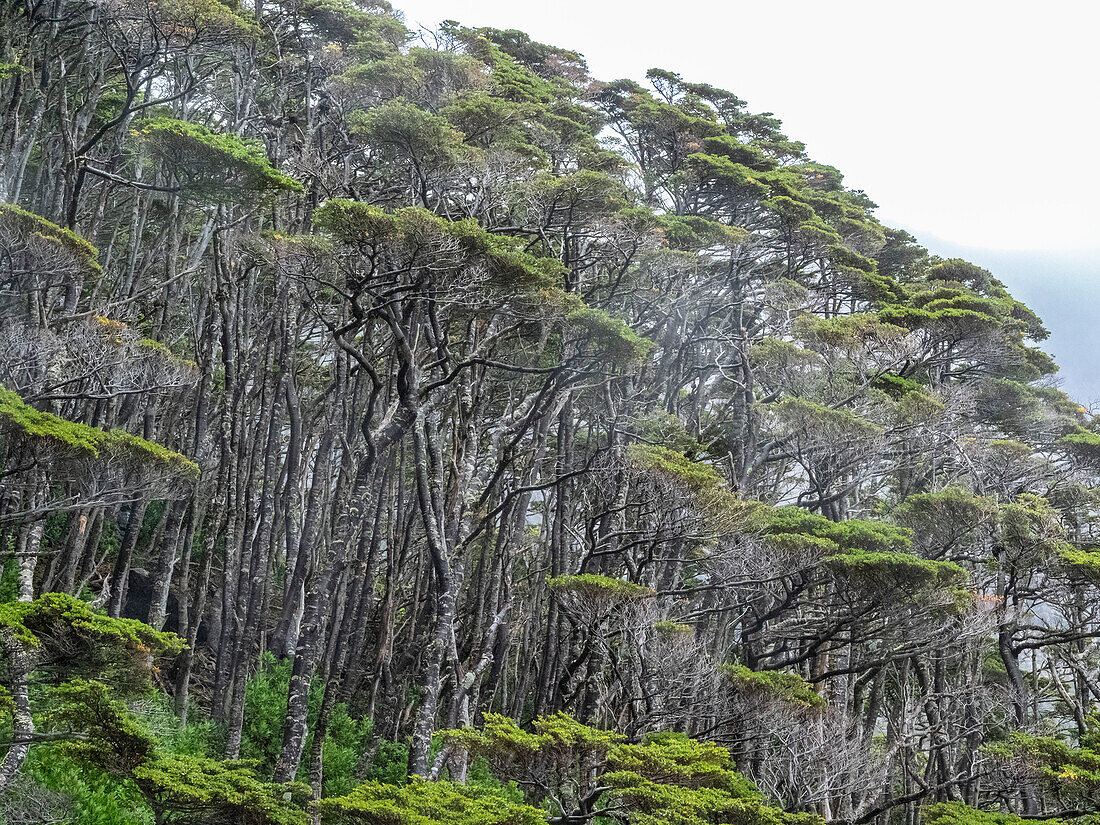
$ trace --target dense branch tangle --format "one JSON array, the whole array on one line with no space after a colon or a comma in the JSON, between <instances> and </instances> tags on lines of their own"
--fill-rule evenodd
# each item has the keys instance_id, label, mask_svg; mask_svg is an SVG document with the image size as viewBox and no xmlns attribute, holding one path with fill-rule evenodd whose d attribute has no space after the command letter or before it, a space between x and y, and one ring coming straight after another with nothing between
<instances>
[{"instance_id":1,"label":"dense branch tangle","mask_svg":"<svg viewBox=\"0 0 1100 825\"><path fill-rule=\"evenodd\" d=\"M262 780L308 780L317 817L357 817L372 806L481 805L479 792L418 783L329 793L352 769L324 764L349 724L368 730L355 751L359 777L393 764L426 780L517 780L528 801L559 822L658 817L654 785L678 758L710 772L685 811L760 811L766 799L789 810L852 823L934 817L979 817L957 802L1036 818L1093 809L1096 694L1099 568L1092 535L1100 437L1092 418L1053 386L1041 322L989 273L963 261L934 259L907 234L880 225L871 201L731 93L653 69L646 84L594 81L579 55L508 32L449 24L416 38L385 3L66 2L6 4L0 12L0 201L0 408L4 601L64 593L179 635L188 646L156 677L180 720L213 719L219 733L207 757L260 756ZM127 776L160 817L202 806L163 792L191 769L233 798L265 799L271 788L232 762L185 763L144 749ZM33 733L34 655L9 633L2 675L18 706L0 782L64 732ZM107 693L81 685L70 689L72 725L125 714ZM301 789L283 784L265 817L289 816ZM276 731L264 726L261 693L277 681ZM733 764L765 794L733 795ZM655 731L678 731L729 749L673 738L642 739Z\"/></svg>"}]
</instances>

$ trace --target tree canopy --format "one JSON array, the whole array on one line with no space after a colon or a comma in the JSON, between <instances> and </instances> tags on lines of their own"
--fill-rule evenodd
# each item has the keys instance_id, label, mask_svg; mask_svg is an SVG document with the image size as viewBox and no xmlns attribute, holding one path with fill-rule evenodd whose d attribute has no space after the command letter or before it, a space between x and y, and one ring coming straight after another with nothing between
<instances>
[{"instance_id":1,"label":"tree canopy","mask_svg":"<svg viewBox=\"0 0 1100 825\"><path fill-rule=\"evenodd\" d=\"M413 31L385 0L13 0L0 6L0 812L2 823L499 825L1011 825L1034 820L1087 825L1100 808L1100 420L1060 390L1043 323L995 274L962 259L941 259L878 219L872 198L734 93L660 67L637 79L593 78L582 54L512 31L446 21L435 31Z\"/></svg>"}]
</instances>

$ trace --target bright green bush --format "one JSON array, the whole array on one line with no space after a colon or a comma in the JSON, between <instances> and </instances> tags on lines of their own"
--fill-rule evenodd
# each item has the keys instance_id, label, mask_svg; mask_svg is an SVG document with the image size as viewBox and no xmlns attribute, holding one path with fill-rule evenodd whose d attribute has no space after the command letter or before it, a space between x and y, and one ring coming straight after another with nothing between
<instances>
[{"instance_id":1,"label":"bright green bush","mask_svg":"<svg viewBox=\"0 0 1100 825\"><path fill-rule=\"evenodd\" d=\"M415 777L405 786L386 785L374 782L363 783L345 796L331 798L315 803L323 823L337 825L352 823L369 823L373 825L543 825L546 821L545 814L533 807L515 802L496 792L475 786L463 786L444 781L430 782Z\"/></svg>"},{"instance_id":2,"label":"bright green bush","mask_svg":"<svg viewBox=\"0 0 1100 825\"><path fill-rule=\"evenodd\" d=\"M269 652L261 656L258 669L249 680L246 690L244 724L242 730L241 754L244 759L254 760L261 775L269 776L274 769L281 747L292 661L288 659L279 660ZM353 717L344 703L337 703L331 713L322 755L325 796L341 795L350 791L356 782L355 771L371 737L371 720ZM311 731L307 740L305 753L309 753L312 742L312 729L323 698L324 686L319 680L314 680L309 699L309 719ZM379 763L379 777L392 781L396 778L394 767L384 761ZM308 758L299 768L298 780L304 782L308 777ZM400 776L403 780L407 757L406 751L399 761Z\"/></svg>"}]
</instances>

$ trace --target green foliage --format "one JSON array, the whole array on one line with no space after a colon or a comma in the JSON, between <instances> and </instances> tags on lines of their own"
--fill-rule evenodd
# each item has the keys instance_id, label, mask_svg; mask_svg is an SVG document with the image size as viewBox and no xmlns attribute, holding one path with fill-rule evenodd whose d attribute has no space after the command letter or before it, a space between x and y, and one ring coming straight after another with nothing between
<instances>
[{"instance_id":1,"label":"green foliage","mask_svg":"<svg viewBox=\"0 0 1100 825\"><path fill-rule=\"evenodd\" d=\"M870 553L907 552L911 546L911 533L906 528L884 522L862 519L851 519L840 522L833 522L819 515L794 507L778 507L770 511L767 532L772 535L804 535L827 540L831 547L838 547L847 552L866 552Z\"/></svg>"},{"instance_id":2,"label":"green foliage","mask_svg":"<svg viewBox=\"0 0 1100 825\"><path fill-rule=\"evenodd\" d=\"M399 153L422 163L439 164L458 157L463 143L463 134L451 126L445 118L431 113L411 102L399 99L389 101L362 114L354 123L355 130L370 142L390 147Z\"/></svg>"},{"instance_id":3,"label":"green foliage","mask_svg":"<svg viewBox=\"0 0 1100 825\"><path fill-rule=\"evenodd\" d=\"M145 671L145 660L151 656L173 656L183 649L183 640L174 634L154 630L142 622L131 619L115 619L95 611L85 602L63 593L47 593L32 601L0 604L0 628L9 631L24 644L36 650L36 655L46 661L57 661L60 671L69 676L86 676L90 678L107 678L128 682Z\"/></svg>"},{"instance_id":4,"label":"green foliage","mask_svg":"<svg viewBox=\"0 0 1100 825\"><path fill-rule=\"evenodd\" d=\"M28 67L23 64L0 61L0 80L5 80L14 76L31 71Z\"/></svg>"},{"instance_id":5,"label":"green foliage","mask_svg":"<svg viewBox=\"0 0 1100 825\"><path fill-rule=\"evenodd\" d=\"M837 440L847 442L857 439L874 438L882 433L882 427L864 418L849 408L835 409L804 398L790 398L772 405L783 432L789 435L817 441Z\"/></svg>"},{"instance_id":6,"label":"green foliage","mask_svg":"<svg viewBox=\"0 0 1100 825\"><path fill-rule=\"evenodd\" d=\"M505 764L511 761L543 759L551 761L562 771L569 772L583 769L594 759L603 759L613 746L625 738L613 731L602 731L580 723L566 714L559 713L552 716L537 717L531 724L532 732L524 731L511 718L497 714L485 714L482 730L467 728L445 732L444 737L464 748L473 755L485 757L492 764Z\"/></svg>"},{"instance_id":7,"label":"green foliage","mask_svg":"<svg viewBox=\"0 0 1100 825\"><path fill-rule=\"evenodd\" d=\"M565 816L589 794L600 798L600 807L619 821L649 825L707 825L711 823L818 823L818 818L793 816L764 804L763 794L735 770L731 753L718 745L697 741L677 732L650 733L640 744L625 743L620 736L580 724L564 714L534 719L531 732L522 730L509 718L488 714L482 731L466 729L447 733L451 741L485 757L503 778L513 779L526 789L531 800L550 805L551 813Z\"/></svg>"},{"instance_id":8,"label":"green foliage","mask_svg":"<svg viewBox=\"0 0 1100 825\"><path fill-rule=\"evenodd\" d=\"M924 588L951 588L962 584L967 578L965 571L956 563L924 559L911 553L854 551L827 557L823 561L834 573L849 582L871 587L886 593L897 590L900 599L902 594L910 594Z\"/></svg>"},{"instance_id":9,"label":"green foliage","mask_svg":"<svg viewBox=\"0 0 1100 825\"><path fill-rule=\"evenodd\" d=\"M199 466L186 457L163 446L120 430L105 430L74 422L30 407L14 392L0 388L0 427L9 433L36 441L82 458L117 459L164 470L185 480L195 480L199 474Z\"/></svg>"},{"instance_id":10,"label":"green foliage","mask_svg":"<svg viewBox=\"0 0 1100 825\"><path fill-rule=\"evenodd\" d=\"M155 746L154 739L122 702L112 697L104 683L83 679L74 679L55 688L50 695L52 710L45 716L52 730L79 732L85 738L62 744L62 749L75 759L90 764L111 775L126 777L152 756Z\"/></svg>"},{"instance_id":11,"label":"green foliage","mask_svg":"<svg viewBox=\"0 0 1100 825\"><path fill-rule=\"evenodd\" d=\"M840 317L826 319L807 316L797 322L797 330L812 350L825 351L829 349L850 352L863 348L871 344L879 344L897 340L905 334L905 330L900 327L885 323L878 316L868 313L859 313Z\"/></svg>"},{"instance_id":12,"label":"green foliage","mask_svg":"<svg viewBox=\"0 0 1100 825\"><path fill-rule=\"evenodd\" d=\"M736 771L732 756L727 749L713 743L699 741L681 733L670 731L648 734L641 744L618 744L609 751L608 768L615 772L632 772L649 781L696 787L709 787L723 790L743 799L762 800L763 796L752 783Z\"/></svg>"},{"instance_id":13,"label":"green foliage","mask_svg":"<svg viewBox=\"0 0 1100 825\"><path fill-rule=\"evenodd\" d=\"M126 784L132 770L153 756L155 740L118 697L145 695L151 688L149 662L161 656L173 655L181 650L184 642L173 634L156 631L137 620L110 618L91 609L86 603L63 593L47 593L33 601L0 604L0 633L29 650L35 669L35 679L43 685L32 693L32 710L41 701L40 726L64 736L79 735L71 740L33 748L26 768L30 779L44 789L70 798L79 823L116 823L130 825L148 821L131 785Z\"/></svg>"},{"instance_id":14,"label":"green foliage","mask_svg":"<svg viewBox=\"0 0 1100 825\"><path fill-rule=\"evenodd\" d=\"M641 439L647 443L654 444L680 454L689 459L705 451L706 446L687 431L686 427L681 419L662 410L652 410L635 422L636 431Z\"/></svg>"},{"instance_id":15,"label":"green foliage","mask_svg":"<svg viewBox=\"0 0 1100 825\"><path fill-rule=\"evenodd\" d=\"M450 221L436 216L427 210L416 207L409 207L390 212L376 206L351 200L334 198L329 200L313 214L316 223L334 234L345 243L367 249L404 244L416 251L434 240L457 244L463 255L455 265L477 262L485 265L492 285L498 288L519 291L544 290L554 288L560 279L562 265L553 259L536 257L523 251L514 239L488 232L472 220Z\"/></svg>"},{"instance_id":16,"label":"green foliage","mask_svg":"<svg viewBox=\"0 0 1100 825\"><path fill-rule=\"evenodd\" d=\"M921 822L925 825L1022 825L1030 821L1015 815L1001 812L977 809L960 802L946 802L924 807L921 811ZM1065 820L1054 818L1042 820L1055 825L1063 825Z\"/></svg>"},{"instance_id":17,"label":"green foliage","mask_svg":"<svg viewBox=\"0 0 1100 825\"><path fill-rule=\"evenodd\" d=\"M380 244L392 239L398 232L398 218L394 214L374 205L340 198L334 198L327 201L324 205L314 212L314 222L333 233L341 240L347 243L369 243Z\"/></svg>"},{"instance_id":18,"label":"green foliage","mask_svg":"<svg viewBox=\"0 0 1100 825\"><path fill-rule=\"evenodd\" d=\"M577 93L573 83L583 81L588 72L582 58L577 53L535 42L521 31L487 28L470 29L445 24L444 31L464 44L469 52L489 67L494 92L502 98L519 103L537 104L557 115L556 124L575 123L577 129L583 131L590 114L570 103Z\"/></svg>"},{"instance_id":19,"label":"green foliage","mask_svg":"<svg viewBox=\"0 0 1100 825\"><path fill-rule=\"evenodd\" d=\"M465 786L443 781L429 782L414 776L406 785L400 786L369 782L360 785L346 795L324 799L314 803L323 823L342 825L346 823L368 823L372 825L540 825L546 822L546 815L537 809L510 799L498 792L470 785Z\"/></svg>"},{"instance_id":20,"label":"green foliage","mask_svg":"<svg viewBox=\"0 0 1100 825\"><path fill-rule=\"evenodd\" d=\"M347 0L306 0L301 7L301 14L318 32L331 39L346 42L352 42L370 30L372 21L371 15Z\"/></svg>"},{"instance_id":21,"label":"green foliage","mask_svg":"<svg viewBox=\"0 0 1100 825\"><path fill-rule=\"evenodd\" d=\"M768 806L756 799L745 799L721 788L686 786L651 781L631 772L614 772L603 775L611 789L609 796L629 812L629 819L632 825L727 825L817 825L824 820L810 814L789 814L778 808Z\"/></svg>"},{"instance_id":22,"label":"green foliage","mask_svg":"<svg viewBox=\"0 0 1100 825\"><path fill-rule=\"evenodd\" d=\"M731 490L713 466L704 462L692 460L682 453L663 446L634 442L628 446L626 453L627 460L633 466L682 488L691 497L699 511L707 517L709 527L716 533L744 529L756 516L759 507L754 503L745 503Z\"/></svg>"},{"instance_id":23,"label":"green foliage","mask_svg":"<svg viewBox=\"0 0 1100 825\"><path fill-rule=\"evenodd\" d=\"M444 738L462 747L472 754L484 756L488 758L513 757L529 757L537 753L541 743L540 738L536 735L521 729L511 718L498 714L485 714L481 730L466 728L444 732Z\"/></svg>"},{"instance_id":24,"label":"green foliage","mask_svg":"<svg viewBox=\"0 0 1100 825\"><path fill-rule=\"evenodd\" d=\"M1072 430L1079 421L1083 410L1068 401L1060 391L1033 386L1021 381L989 376L978 383L976 397L978 412L981 417L999 426L1006 432L1026 438L1032 437L1037 425L1045 419L1062 419L1058 424ZM1076 443L1067 441L1064 446L1085 448L1086 453L1080 455L1087 459L1088 443Z\"/></svg>"},{"instance_id":25,"label":"green foliage","mask_svg":"<svg viewBox=\"0 0 1100 825\"><path fill-rule=\"evenodd\" d=\"M991 531L998 518L998 508L994 501L959 487L949 487L934 493L910 495L894 512L893 518L899 525L912 531L916 540L937 552L943 552L955 549L964 550L975 537L974 533L983 528Z\"/></svg>"},{"instance_id":26,"label":"green foliage","mask_svg":"<svg viewBox=\"0 0 1100 825\"><path fill-rule=\"evenodd\" d=\"M1012 732L1004 741L985 746L984 751L996 760L1024 768L1035 779L1044 783L1064 796L1090 797L1100 792L1100 753L1087 748L1074 748L1055 737Z\"/></svg>"},{"instance_id":27,"label":"green foliage","mask_svg":"<svg viewBox=\"0 0 1100 825\"><path fill-rule=\"evenodd\" d=\"M688 169L699 179L709 180L721 186L730 188L736 196L748 199L755 198L763 199L769 194L769 186L760 179L766 177L764 173L758 172L743 164L734 162L726 158L699 152L686 157Z\"/></svg>"},{"instance_id":28,"label":"green foliage","mask_svg":"<svg viewBox=\"0 0 1100 825\"><path fill-rule=\"evenodd\" d=\"M1061 562L1071 576L1075 579L1100 585L1100 547L1091 547L1076 548L1066 543L1058 548L1058 555Z\"/></svg>"},{"instance_id":29,"label":"green foliage","mask_svg":"<svg viewBox=\"0 0 1100 825\"><path fill-rule=\"evenodd\" d=\"M550 753L561 760L569 756L587 753L605 754L615 744L626 738L614 731L600 730L580 723L567 714L560 712L551 716L540 716L532 722L531 726L538 741L538 749L544 753ZM504 719L496 720L503 725Z\"/></svg>"},{"instance_id":30,"label":"green foliage","mask_svg":"<svg viewBox=\"0 0 1100 825\"><path fill-rule=\"evenodd\" d=\"M286 714L288 688L293 661L286 659L278 660L271 652L265 652L260 656L257 668L249 679L245 689L244 723L242 729L241 754L243 758L254 761L261 773L270 774L275 767L282 739L282 730ZM315 712L320 700L321 686L316 684L311 691L310 704Z\"/></svg>"},{"instance_id":31,"label":"green foliage","mask_svg":"<svg viewBox=\"0 0 1100 825\"><path fill-rule=\"evenodd\" d=\"M931 280L961 283L971 289L978 291L983 291L996 282L988 271L962 259L955 258L942 260L930 267L926 276Z\"/></svg>"},{"instance_id":32,"label":"green foliage","mask_svg":"<svg viewBox=\"0 0 1100 825\"><path fill-rule=\"evenodd\" d=\"M81 761L68 754L62 744L44 744L32 749L22 769L23 775L36 786L56 794L70 812L72 825L154 825L153 814L140 790L131 781L119 781L118 777L109 775L93 764Z\"/></svg>"},{"instance_id":33,"label":"green foliage","mask_svg":"<svg viewBox=\"0 0 1100 825\"><path fill-rule=\"evenodd\" d=\"M155 737L158 750L164 752L200 756L216 755L224 750L224 728L204 714L201 707L192 701L186 723L181 723L176 714L173 698L158 690L141 693L139 700L130 704L129 709L139 721Z\"/></svg>"},{"instance_id":34,"label":"green foliage","mask_svg":"<svg viewBox=\"0 0 1100 825\"><path fill-rule=\"evenodd\" d=\"M1068 449L1085 460L1092 462L1100 461L1100 434L1078 426L1071 432L1061 437L1060 443Z\"/></svg>"},{"instance_id":35,"label":"green foliage","mask_svg":"<svg viewBox=\"0 0 1100 825\"><path fill-rule=\"evenodd\" d=\"M350 714L346 704L338 703L331 714L323 749L324 783L323 796L341 796L350 792L355 785L355 777L360 755L366 748L372 733L372 721L367 718L356 718ZM407 761L407 754L405 762L402 766L402 774Z\"/></svg>"},{"instance_id":36,"label":"green foliage","mask_svg":"<svg viewBox=\"0 0 1100 825\"><path fill-rule=\"evenodd\" d=\"M788 222L797 225L809 221L815 217L814 209L807 204L786 196L778 196L765 201L764 205L773 210Z\"/></svg>"},{"instance_id":37,"label":"green foliage","mask_svg":"<svg viewBox=\"0 0 1100 825\"><path fill-rule=\"evenodd\" d=\"M653 624L654 630L663 635L672 637L677 636L689 636L695 633L693 625L667 620L660 620Z\"/></svg>"},{"instance_id":38,"label":"green foliage","mask_svg":"<svg viewBox=\"0 0 1100 825\"><path fill-rule=\"evenodd\" d=\"M1005 319L1001 308L987 301L967 300L951 301L929 301L929 307L890 305L879 311L879 318L884 322L910 330L929 329L940 332L945 338L956 337L976 337L1000 328Z\"/></svg>"},{"instance_id":39,"label":"green foliage","mask_svg":"<svg viewBox=\"0 0 1100 825\"><path fill-rule=\"evenodd\" d=\"M162 752L162 748L172 737L155 737L141 720L102 682L84 679L70 679L49 691L50 709L43 717L46 728L75 738L49 747L61 764L78 766L78 779L52 771L40 778L45 784L72 794L81 813L101 810L104 819L82 818L80 822L145 822L145 805L151 807L155 821L200 825L212 822L246 825L300 825L308 821L302 806L309 789L299 785L277 785L264 782L254 773L255 762L218 760L195 754Z\"/></svg>"},{"instance_id":40,"label":"green foliage","mask_svg":"<svg viewBox=\"0 0 1100 825\"><path fill-rule=\"evenodd\" d=\"M903 230L884 228L883 245L875 255L880 273L906 283L915 281L926 271L929 259L928 251L919 245L914 237Z\"/></svg>"},{"instance_id":41,"label":"green foliage","mask_svg":"<svg viewBox=\"0 0 1100 825\"><path fill-rule=\"evenodd\" d=\"M807 680L795 673L787 671L754 671L739 663L721 666L722 673L740 694L765 696L807 708L820 708L825 706L825 701Z\"/></svg>"},{"instance_id":42,"label":"green foliage","mask_svg":"<svg viewBox=\"0 0 1100 825\"><path fill-rule=\"evenodd\" d=\"M816 367L820 360L818 354L811 350L805 349L792 342L769 337L762 339L751 347L750 352L753 363L757 369L774 372L782 370L802 370Z\"/></svg>"},{"instance_id":43,"label":"green foliage","mask_svg":"<svg viewBox=\"0 0 1100 825\"><path fill-rule=\"evenodd\" d=\"M746 230L697 216L661 215L659 219L659 225L666 243L673 249L693 251L719 246L737 246L747 241L750 235Z\"/></svg>"},{"instance_id":44,"label":"green foliage","mask_svg":"<svg viewBox=\"0 0 1100 825\"><path fill-rule=\"evenodd\" d=\"M293 662L289 659L278 659L268 651L260 656L258 667L246 685L244 723L242 728L241 757L255 764L260 775L271 775L278 759L286 715L287 697ZM324 767L324 795L339 795L351 791L360 754L364 751L371 734L371 720L352 717L345 703L337 703L331 711L322 755ZM386 762L387 750L375 755L374 778L383 777L390 781L404 778L407 755L401 760L396 774L392 769L398 762ZM319 680L312 683L308 704L311 723L307 743L307 753L313 736L313 724L323 699L324 686ZM309 765L303 764L298 777L304 781Z\"/></svg>"},{"instance_id":45,"label":"green foliage","mask_svg":"<svg viewBox=\"0 0 1100 825\"><path fill-rule=\"evenodd\" d=\"M161 0L149 10L156 19L162 37L181 37L186 41L196 37L207 40L220 41L246 41L255 39L260 29L234 0Z\"/></svg>"},{"instance_id":46,"label":"green foliage","mask_svg":"<svg viewBox=\"0 0 1100 825\"><path fill-rule=\"evenodd\" d=\"M1000 507L1001 543L1007 552L1009 565L1026 565L1054 557L1066 548L1065 533L1059 521L1059 515L1048 500L1032 494L1021 494L1015 500Z\"/></svg>"},{"instance_id":47,"label":"green foliage","mask_svg":"<svg viewBox=\"0 0 1100 825\"><path fill-rule=\"evenodd\" d=\"M947 409L945 403L938 398L924 392L907 392L899 399L895 409L895 417L900 425L936 422L942 418Z\"/></svg>"},{"instance_id":48,"label":"green foliage","mask_svg":"<svg viewBox=\"0 0 1100 825\"><path fill-rule=\"evenodd\" d=\"M581 574L554 577L547 580L547 587L556 592L573 594L585 598L606 598L618 601L629 601L651 597L655 595L652 589L623 580L595 574Z\"/></svg>"},{"instance_id":49,"label":"green foliage","mask_svg":"<svg viewBox=\"0 0 1100 825\"><path fill-rule=\"evenodd\" d=\"M481 148L506 149L529 157L536 162L545 160L540 150L530 142L529 135L531 125L529 121L539 111L537 107L506 101L484 92L470 90L446 107L442 113L447 122L457 130L453 137L461 136L467 147L474 146ZM441 130L441 141L436 147L449 154L458 154L458 147L451 139L451 135Z\"/></svg>"},{"instance_id":50,"label":"green foliage","mask_svg":"<svg viewBox=\"0 0 1100 825\"><path fill-rule=\"evenodd\" d=\"M955 563L925 559L911 552L912 532L907 527L872 520L860 519L832 522L820 516L790 506L772 509L767 530L771 536L790 540L801 539L805 549L815 548L821 554L820 563L836 576L850 584L887 593L896 588L900 594L917 590L952 588L962 583L966 577L965 571Z\"/></svg>"},{"instance_id":51,"label":"green foliage","mask_svg":"<svg viewBox=\"0 0 1100 825\"><path fill-rule=\"evenodd\" d=\"M98 250L89 242L75 233L15 205L0 202L0 233L9 232L16 236L24 238L33 238L62 250L76 260L92 275L102 272L97 260Z\"/></svg>"},{"instance_id":52,"label":"green foliage","mask_svg":"<svg viewBox=\"0 0 1100 825\"><path fill-rule=\"evenodd\" d=\"M19 575L17 559L14 553L10 552L0 553L0 605L17 600L19 593Z\"/></svg>"},{"instance_id":53,"label":"green foliage","mask_svg":"<svg viewBox=\"0 0 1100 825\"><path fill-rule=\"evenodd\" d=\"M606 354L609 361L618 366L628 366L642 362L653 348L653 342L639 335L625 322L612 316L604 310L594 307L579 304L567 311L564 318L566 325L588 340L595 343L599 351Z\"/></svg>"},{"instance_id":54,"label":"green foliage","mask_svg":"<svg viewBox=\"0 0 1100 825\"><path fill-rule=\"evenodd\" d=\"M262 146L233 135L216 133L199 124L167 118L155 118L139 123L134 132L157 158L165 163L179 180L184 190L193 196L220 201L244 198L258 194L271 194L281 191L304 192L302 184L272 167Z\"/></svg>"},{"instance_id":55,"label":"green foliage","mask_svg":"<svg viewBox=\"0 0 1100 825\"><path fill-rule=\"evenodd\" d=\"M406 781L409 755L408 750L408 745L402 742L393 742L386 740L378 740L371 745L373 752L371 759L363 778L370 781L393 785L401 785Z\"/></svg>"},{"instance_id":56,"label":"green foliage","mask_svg":"<svg viewBox=\"0 0 1100 825\"><path fill-rule=\"evenodd\" d=\"M308 0L243 7L234 0L159 0L68 9L74 25L16 13L0 72L13 123L35 123L37 142L12 170L25 199L94 229L117 273L101 278L94 246L20 207L0 205L0 244L14 274L47 272L48 287L8 291L33 335L13 335L37 398L60 398L47 413L0 389L0 426L12 479L4 484L0 633L7 648L27 647L38 731L79 737L35 745L27 770L44 784L71 789L81 823L304 823L306 818L380 825L724 825L819 823L768 804L773 798L844 820L910 818L920 792L994 799L997 758L1054 789L1037 808L1100 789L1100 756L1047 738L1017 738L975 760L975 739L1004 735L1008 691L1038 732L1071 729L1059 673L1084 705L1097 658L1090 621L1100 569L1094 522L1100 503L1066 490L1095 482L1100 427L1041 377L1054 372L1040 319L983 268L931 257L906 233L881 226L869 198L731 93L654 68L647 81L594 82L582 56L513 31L445 24L418 42L386 0ZM336 564L308 633L320 652L338 648L345 585L377 606L344 642L370 679L343 681L353 704L333 707L323 745L324 785L310 808L303 787L265 782L279 758L293 664L262 653L284 604L289 546L308 567ZM174 725L164 696L150 709L148 662L181 650L180 640L56 594L15 604L23 510L48 501L33 583L127 594L127 610L142 611L147 590L172 583L182 625L200 633L190 727ZM83 488L54 469L83 471L77 482L121 468L140 489L150 467L192 482L200 469L184 456L130 434L75 423L112 419L198 441L222 468L185 511L152 484L127 527L128 503L78 500ZM201 717L210 703L225 711L217 612L243 599L260 610L230 662L231 682L244 690L243 761L217 761L223 725ZM435 736L469 766L468 786L406 777L410 746L378 738L359 708L377 708L387 734L427 747L421 724L485 714L483 726ZM343 553L345 481L383 509L377 534ZM102 353L136 388L95 394L66 364L87 337L90 362ZM934 825L1009 825L1014 818L947 804L925 811ZM197 394L156 378L192 345L203 368ZM433 511L454 567L432 571L423 533ZM301 722L316 736L328 659L321 655ZM728 749L654 727L696 730L730 743L765 793L740 774ZM124 533L133 539L130 579L107 578ZM125 306L143 332L91 314L101 301ZM89 134L92 140L64 181L50 179ZM411 472L427 433L428 491ZM540 707L576 708L590 725L563 714L525 721ZM54 306L104 335L72 335ZM188 552L168 581L150 583L180 547ZM366 459L356 424L385 434ZM0 718L16 719L11 694L0 691ZM710 662L739 655L770 671ZM360 562L382 559L378 583ZM92 123L70 136L66 116ZM185 608L202 592L207 615Z\"/></svg>"},{"instance_id":57,"label":"green foliage","mask_svg":"<svg viewBox=\"0 0 1100 825\"><path fill-rule=\"evenodd\" d=\"M712 492L724 486L724 481L711 464L691 460L681 453L663 446L635 442L628 446L628 458L634 465L665 476L682 484L698 496Z\"/></svg>"},{"instance_id":58,"label":"green foliage","mask_svg":"<svg viewBox=\"0 0 1100 825\"><path fill-rule=\"evenodd\" d=\"M172 822L191 823L220 822L229 825L304 825L309 819L295 800L301 802L308 794L308 787L267 783L258 778L249 764L178 754L168 754L154 758L133 769L134 780L156 813L158 822L170 817Z\"/></svg>"}]
</instances>

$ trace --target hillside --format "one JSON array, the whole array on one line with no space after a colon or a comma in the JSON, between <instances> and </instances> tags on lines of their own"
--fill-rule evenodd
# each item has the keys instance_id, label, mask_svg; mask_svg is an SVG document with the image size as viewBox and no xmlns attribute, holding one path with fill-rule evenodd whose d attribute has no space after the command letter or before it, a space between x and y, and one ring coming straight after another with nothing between
<instances>
[{"instance_id":1,"label":"hillside","mask_svg":"<svg viewBox=\"0 0 1100 825\"><path fill-rule=\"evenodd\" d=\"M0 7L0 810L4 822L103 825L366 823L373 825L1019 825L1032 818L1083 825L1100 812L1100 540L1100 423L1058 387L1042 321L990 271L960 258L940 258L876 218L872 194L846 188L842 174L732 93L660 68L637 80L593 79L582 56L511 31L447 24L417 36L386 3L373 0L18 0Z\"/></svg>"}]
</instances>

